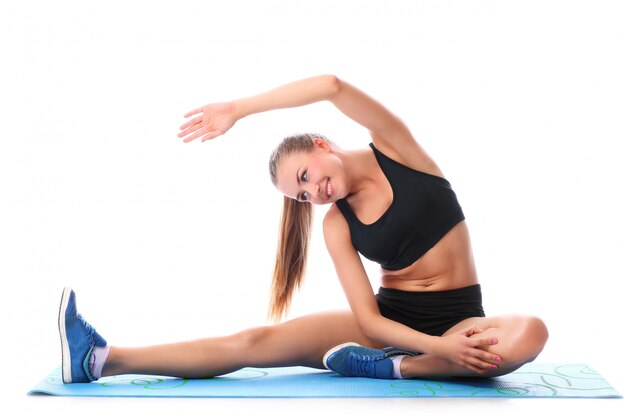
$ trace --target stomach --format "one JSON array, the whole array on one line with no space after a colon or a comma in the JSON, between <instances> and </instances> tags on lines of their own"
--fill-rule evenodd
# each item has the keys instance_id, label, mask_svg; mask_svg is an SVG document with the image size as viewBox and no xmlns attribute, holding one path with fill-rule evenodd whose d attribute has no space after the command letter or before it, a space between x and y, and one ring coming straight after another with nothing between
<instances>
[{"instance_id":1,"label":"stomach","mask_svg":"<svg viewBox=\"0 0 626 417\"><path fill-rule=\"evenodd\" d=\"M381 286L406 291L442 291L455 289L477 284L478 280L469 233L465 220L456 225L426 253L409 266L400 270L388 270L381 267Z\"/></svg>"}]
</instances>

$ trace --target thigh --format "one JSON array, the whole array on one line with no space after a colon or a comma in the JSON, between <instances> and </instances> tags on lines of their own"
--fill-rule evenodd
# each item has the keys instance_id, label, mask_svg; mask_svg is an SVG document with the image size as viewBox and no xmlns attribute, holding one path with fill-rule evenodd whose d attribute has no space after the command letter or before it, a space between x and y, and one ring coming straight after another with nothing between
<instances>
[{"instance_id":1,"label":"thigh","mask_svg":"<svg viewBox=\"0 0 626 417\"><path fill-rule=\"evenodd\" d=\"M547 333L547 330L542 320L537 317L521 315L501 315L489 317L472 317L464 320L458 323L446 331L442 336L444 336L472 327L478 327L486 331L472 336L473 337L485 337L495 332L507 336L517 336L521 334L533 335Z\"/></svg>"},{"instance_id":2,"label":"thigh","mask_svg":"<svg viewBox=\"0 0 626 417\"><path fill-rule=\"evenodd\" d=\"M501 328L506 326L510 324L511 320L514 316L494 316L490 317L471 317L464 320L458 323L446 331L442 336L444 336L466 329L470 327L478 327L484 330ZM476 337L479 337L480 334L477 334Z\"/></svg>"},{"instance_id":3,"label":"thigh","mask_svg":"<svg viewBox=\"0 0 626 417\"><path fill-rule=\"evenodd\" d=\"M348 342L355 342L369 347L380 348L384 346L367 337L362 331L352 311L330 311L302 316L274 326L267 326L260 328L253 346L251 348L258 362L266 364L266 359L273 357L280 358L280 366L300 365L323 368L322 359L325 353L334 346Z\"/></svg>"}]
</instances>

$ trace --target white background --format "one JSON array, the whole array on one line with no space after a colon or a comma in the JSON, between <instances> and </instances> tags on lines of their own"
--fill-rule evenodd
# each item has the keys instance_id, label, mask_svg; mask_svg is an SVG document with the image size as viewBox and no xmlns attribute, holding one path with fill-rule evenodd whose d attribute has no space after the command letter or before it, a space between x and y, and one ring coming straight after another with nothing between
<instances>
[{"instance_id":1,"label":"white background","mask_svg":"<svg viewBox=\"0 0 626 417\"><path fill-rule=\"evenodd\" d=\"M599 412L613 414L624 408L624 400L142 400L28 397L24 394L61 362L56 317L62 287L74 287L81 312L112 344L134 346L221 335L264 324L282 197L270 183L266 164L271 150L287 134L308 131L324 133L346 149L363 148L370 141L366 131L327 103L251 116L238 122L227 135L211 142L183 144L176 136L185 112L201 105L256 94L297 79L325 73L335 74L374 96L403 119L453 184L468 219L487 315L514 313L541 315L552 335L538 362L589 363L623 394L626 390L623 339L626 237L623 149L626 132L626 2L620 1L212 1L165 2L19 1L0 5L0 276L2 281L1 406L54 415L101 415L127 411L160 414L231 411L279 414L372 414L435 411L440 414L523 415L534 412ZM323 244L320 222L327 207L318 207L307 282L295 299L291 316L348 307ZM378 268L366 264L375 290Z\"/></svg>"}]
</instances>

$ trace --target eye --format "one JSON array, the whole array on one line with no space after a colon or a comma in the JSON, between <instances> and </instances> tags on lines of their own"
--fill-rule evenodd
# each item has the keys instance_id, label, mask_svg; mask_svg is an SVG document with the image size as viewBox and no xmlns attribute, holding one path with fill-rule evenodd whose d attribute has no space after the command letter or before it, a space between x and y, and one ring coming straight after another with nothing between
<instances>
[{"instance_id":1,"label":"eye","mask_svg":"<svg viewBox=\"0 0 626 417\"><path fill-rule=\"evenodd\" d=\"M301 182L307 182L308 180L308 173L305 169L302 174L300 178L301 180ZM300 195L299 200L300 201L308 201L308 193L306 192L304 192Z\"/></svg>"}]
</instances>

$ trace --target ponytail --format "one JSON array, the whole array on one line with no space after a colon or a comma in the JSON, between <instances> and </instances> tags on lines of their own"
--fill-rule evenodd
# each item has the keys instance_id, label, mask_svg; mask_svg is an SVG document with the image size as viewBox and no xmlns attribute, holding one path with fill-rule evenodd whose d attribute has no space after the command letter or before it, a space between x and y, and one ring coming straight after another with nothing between
<instances>
[{"instance_id":1,"label":"ponytail","mask_svg":"<svg viewBox=\"0 0 626 417\"><path fill-rule=\"evenodd\" d=\"M288 311L294 291L299 287L304 277L313 218L313 204L301 202L285 196L279 231L278 245L273 277L268 317L278 323ZM312 152L314 148L314 139L319 138L333 144L330 140L321 134L311 133L302 133L286 137L274 150L270 156L269 167L270 178L275 186L277 185L277 170L282 157L298 152Z\"/></svg>"},{"instance_id":2,"label":"ponytail","mask_svg":"<svg viewBox=\"0 0 626 417\"><path fill-rule=\"evenodd\" d=\"M279 322L288 311L295 289L299 288L304 277L313 218L313 204L299 202L285 195L280 225L277 252L271 290L271 297L268 315L274 322Z\"/></svg>"}]
</instances>

